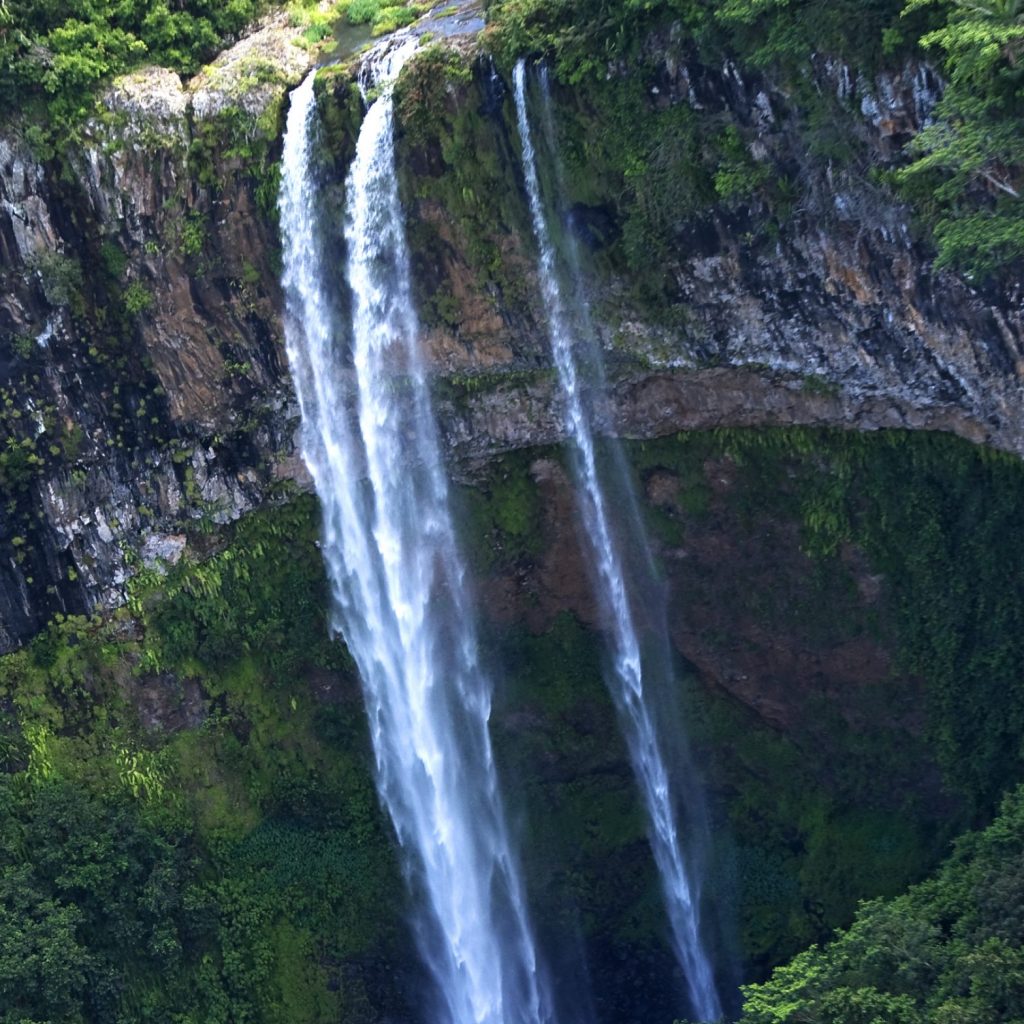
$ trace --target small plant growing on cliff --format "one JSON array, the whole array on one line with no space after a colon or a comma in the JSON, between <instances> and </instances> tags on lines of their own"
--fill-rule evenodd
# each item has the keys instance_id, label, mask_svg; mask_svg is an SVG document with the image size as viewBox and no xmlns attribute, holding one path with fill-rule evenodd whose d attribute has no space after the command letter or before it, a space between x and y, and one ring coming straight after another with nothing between
<instances>
[{"instance_id":1,"label":"small plant growing on cliff","mask_svg":"<svg viewBox=\"0 0 1024 1024\"><path fill-rule=\"evenodd\" d=\"M54 777L55 773L52 757L52 735L45 725L29 723L23 726L23 734L28 746L28 763L25 773L27 779L31 782L42 782Z\"/></svg>"},{"instance_id":2,"label":"small plant growing on cliff","mask_svg":"<svg viewBox=\"0 0 1024 1024\"><path fill-rule=\"evenodd\" d=\"M34 353L37 346L34 338L29 334L19 334L14 337L12 343L12 349L19 358L24 359L29 359Z\"/></svg>"},{"instance_id":3,"label":"small plant growing on cliff","mask_svg":"<svg viewBox=\"0 0 1024 1024\"><path fill-rule=\"evenodd\" d=\"M183 256L194 257L201 253L206 242L206 232L201 215L193 213L186 219L181 228L179 248Z\"/></svg>"},{"instance_id":4,"label":"small plant growing on cliff","mask_svg":"<svg viewBox=\"0 0 1024 1024\"><path fill-rule=\"evenodd\" d=\"M139 798L143 797L149 800L160 797L164 790L164 773L154 755L147 751L122 748L116 756L118 775L122 785L131 792L134 797Z\"/></svg>"},{"instance_id":5,"label":"small plant growing on cliff","mask_svg":"<svg viewBox=\"0 0 1024 1024\"><path fill-rule=\"evenodd\" d=\"M713 176L715 193L726 202L737 203L749 200L766 184L769 177L768 169L753 160L743 139L734 125L729 125L718 140L720 158Z\"/></svg>"},{"instance_id":6,"label":"small plant growing on cliff","mask_svg":"<svg viewBox=\"0 0 1024 1024\"><path fill-rule=\"evenodd\" d=\"M100 250L101 262L108 275L116 281L120 281L124 278L127 267L128 257L124 250L113 241L107 240L102 243Z\"/></svg>"},{"instance_id":7,"label":"small plant growing on cliff","mask_svg":"<svg viewBox=\"0 0 1024 1024\"><path fill-rule=\"evenodd\" d=\"M53 251L40 254L31 261L30 268L37 274L46 300L52 305L60 307L69 307L77 312L81 309L83 302L82 296L83 280L82 268L78 261L59 252Z\"/></svg>"},{"instance_id":8,"label":"small plant growing on cliff","mask_svg":"<svg viewBox=\"0 0 1024 1024\"><path fill-rule=\"evenodd\" d=\"M125 309L129 315L135 316L147 311L153 306L154 298L152 294L145 286L138 282L134 282L124 291L124 301Z\"/></svg>"}]
</instances>

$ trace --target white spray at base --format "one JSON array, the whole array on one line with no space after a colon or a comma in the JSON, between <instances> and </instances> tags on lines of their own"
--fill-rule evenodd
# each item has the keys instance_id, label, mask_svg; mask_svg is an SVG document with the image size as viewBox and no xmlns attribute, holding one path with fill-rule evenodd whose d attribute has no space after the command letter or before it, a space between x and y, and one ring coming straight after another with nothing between
<instances>
[{"instance_id":1,"label":"white spray at base","mask_svg":"<svg viewBox=\"0 0 1024 1024\"><path fill-rule=\"evenodd\" d=\"M514 96L523 154L523 166L533 226L539 252L539 274L555 365L563 399L565 424L570 441L582 518L599 586L599 596L607 613L614 670L610 682L620 721L647 812L650 842L664 890L674 950L686 979L693 1011L701 1021L717 1021L723 1016L710 962L703 945L699 924L698 891L684 858L674 796L659 737L644 690L644 670L639 637L626 588L624 568L612 534L606 498L598 473L593 434L582 400L578 370L573 350L575 340L559 281L556 255L542 201L536 158L527 109L525 61L518 62L514 70Z\"/></svg>"},{"instance_id":2,"label":"white spray at base","mask_svg":"<svg viewBox=\"0 0 1024 1024\"><path fill-rule=\"evenodd\" d=\"M400 36L377 47L364 61L364 94L371 86L379 93L366 112L346 186L347 279L351 296L351 316L338 316L333 276L323 263L314 164L316 113L312 74L291 95L283 152L279 205L284 246L287 349L302 412L303 451L323 507L323 550L334 597L333 620L358 665L366 701L381 797L395 827L416 897L415 924L420 951L437 987L439 1024L548 1024L549 996L540 975L516 860L509 842L488 731L492 689L479 663L477 640L449 512L449 496L418 343L418 325L410 294L409 262L395 172L392 86L417 43Z\"/></svg>"}]
</instances>

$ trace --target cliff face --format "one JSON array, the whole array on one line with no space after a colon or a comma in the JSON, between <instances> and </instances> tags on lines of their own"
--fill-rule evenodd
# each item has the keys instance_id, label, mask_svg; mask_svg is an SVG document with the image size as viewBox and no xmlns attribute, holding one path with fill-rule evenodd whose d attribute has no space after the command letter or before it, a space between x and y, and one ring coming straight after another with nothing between
<instances>
[{"instance_id":1,"label":"cliff face","mask_svg":"<svg viewBox=\"0 0 1024 1024\"><path fill-rule=\"evenodd\" d=\"M176 560L189 542L202 553L204 536L287 487L309 485L294 443L297 418L281 343L275 164L287 88L304 74L308 59L284 24L271 22L184 88L173 74L153 69L130 76L112 87L85 143L63 160L39 163L22 136L8 132L0 152L0 242L3 252L0 336L5 408L3 557L0 561L0 645L9 650L54 614L120 604L134 564ZM1020 311L1015 297L985 295L952 275L934 273L899 208L868 180L865 167L886 167L927 117L939 85L924 66L865 82L840 66L811 69L808 89L842 114L857 161L808 156L802 122L808 102L734 66L703 68L672 35L650 41L645 77L612 67L602 91L555 89L555 125L566 176L565 222L583 242L596 321L608 362L609 386L591 397L606 432L642 439L693 427L756 424L839 424L867 429L902 426L945 430L1017 452L1024 450ZM507 86L475 42L462 39L453 49L433 47L402 81L400 146L419 301L438 384L440 425L458 474L472 476L474 460L560 438ZM621 255L637 217L621 199L623 177L600 138L610 90L636 92L645 118L688 116L698 151L724 137L740 140L736 158L757 182L785 181L785 204L758 191L653 213L660 221L655 288L648 268ZM320 89L326 180L336 203L359 114L348 70L326 73ZM634 189L633 208L659 196L657 175ZM658 173L658 153L647 153L644 173Z\"/></svg>"},{"instance_id":2,"label":"cliff face","mask_svg":"<svg viewBox=\"0 0 1024 1024\"><path fill-rule=\"evenodd\" d=\"M925 870L964 816L1019 770L1016 692L1024 624L1015 602L1023 478L1014 459L985 457L945 437L785 431L678 433L693 428L800 425L941 430L1021 454L1019 301L934 271L902 210L868 172L891 168L934 104L939 85L925 66L864 81L838 65L812 68L801 91L733 66L704 67L672 33L651 40L639 70L612 66L603 82L552 88L554 136L563 174L556 228L575 233L608 378L588 394L603 434L622 436L665 592L684 710L715 823L707 902L736 910L736 941L723 928L721 962L742 959L749 978L848 921L859 898L898 890ZM279 988L283 1020L400 1018L418 998L389 833L375 799L355 670L328 634L314 500L284 501L310 484L295 447L298 418L282 346L275 166L287 91L308 66L287 25L269 23L188 86L156 69L117 82L83 144L63 160L38 161L22 133L0 141L0 394L5 440L0 455L0 650L20 646L56 613L117 607L140 566L176 565L162 582L147 572L143 599L105 623L67 622L6 661L0 703L0 769L27 773L42 746L66 781L126 786L121 757L166 772L168 799L181 796L215 868L240 886L284 885L256 928L262 967L224 982L254 1002ZM497 671L494 741L523 835L528 887L553 949L585 948L599 1020L675 1013L659 900L628 764L602 682L596 606L567 470L506 76L469 39L429 48L400 82L398 143L417 295L488 658ZM341 64L318 77L324 217L338 218L361 110L352 68ZM230 885L217 895L226 951L254 944ZM558 188L554 148L543 145L544 191ZM306 994L329 1010L296 1009Z\"/></svg>"},{"instance_id":3,"label":"cliff face","mask_svg":"<svg viewBox=\"0 0 1024 1024\"><path fill-rule=\"evenodd\" d=\"M273 153L287 87L303 74L309 57L291 42L293 30L271 21L184 88L177 75L158 69L143 70L117 82L104 97L104 114L87 126L85 143L61 160L39 163L22 134L9 133L0 141L1 365L5 403L4 512L0 588L0 646L7 650L40 628L54 612L80 612L121 603L133 565L181 557L187 529L210 529L260 504L279 480L302 473L292 459L294 418L280 337Z\"/></svg>"},{"instance_id":4,"label":"cliff face","mask_svg":"<svg viewBox=\"0 0 1024 1024\"><path fill-rule=\"evenodd\" d=\"M908 215L874 181L900 160L900 152L928 118L941 87L929 68L915 65L868 80L836 65L808 69L807 96L788 95L764 78L736 67L704 68L668 37L657 42L648 72L611 68L609 86L555 90L555 133L563 174L563 229L575 232L589 257L585 277L609 368L609 393L594 395L597 416L610 434L655 437L683 428L790 423L942 430L1019 453L1024 449L1021 412L1022 322L1017 295L983 293L954 275L932 270L926 249L915 242ZM505 85L485 63L470 84L428 94L446 113L432 123L416 109L418 82L408 83L407 193L421 246L422 307L433 315L435 358L452 373L541 370L528 386L477 389L458 407L444 406L443 425L455 450L476 454L558 437L557 415L544 374L545 342L516 156L517 140ZM642 164L632 177L608 165L621 155L603 136L635 130L626 120L607 128L602 119L623 114L607 96L615 88L632 90L652 137L640 140L632 157ZM695 179L690 189L663 181L672 174ZM681 108L690 117L684 133L671 120ZM828 135L812 124L827 115L835 120ZM693 200L711 176L716 193ZM745 177L730 196L729 172Z\"/></svg>"}]
</instances>

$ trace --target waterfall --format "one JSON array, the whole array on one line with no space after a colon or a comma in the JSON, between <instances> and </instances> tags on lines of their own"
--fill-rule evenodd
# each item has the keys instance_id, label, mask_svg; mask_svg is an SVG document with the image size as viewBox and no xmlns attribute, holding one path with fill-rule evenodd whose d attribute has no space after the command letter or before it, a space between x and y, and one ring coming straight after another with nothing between
<instances>
[{"instance_id":1,"label":"waterfall","mask_svg":"<svg viewBox=\"0 0 1024 1024\"><path fill-rule=\"evenodd\" d=\"M539 275L554 360L560 386L580 509L601 601L608 621L612 664L609 682L647 813L651 847L664 890L674 952L686 978L693 1013L702 1021L717 1021L723 1015L709 958L704 948L699 921L699 892L684 856L676 803L679 797L667 767L662 742L645 688L645 672L640 637L627 590L623 560L613 535L607 499L598 470L593 434L581 394L580 375L573 349L576 339L559 280L558 263L542 200L535 151L527 109L525 61L518 62L514 71L514 98L523 153L523 166L533 227L539 251Z\"/></svg>"},{"instance_id":2,"label":"waterfall","mask_svg":"<svg viewBox=\"0 0 1024 1024\"><path fill-rule=\"evenodd\" d=\"M279 203L284 249L287 348L302 413L303 451L323 507L323 552L333 592L333 625L343 636L357 664L365 695L381 799L393 823L416 900L414 927L419 948L437 989L436 1018L444 1024L544 1024L551 1019L549 993L540 972L516 859L509 841L488 730L492 688L481 667L462 561L454 539L447 484L418 343L418 325L410 294L409 262L395 172L392 86L417 43L402 34L379 45L364 61L364 98L377 94L365 113L346 187L347 304L334 286L334 268L323 265L313 156L316 119L312 74L292 93L286 126Z\"/></svg>"}]
</instances>

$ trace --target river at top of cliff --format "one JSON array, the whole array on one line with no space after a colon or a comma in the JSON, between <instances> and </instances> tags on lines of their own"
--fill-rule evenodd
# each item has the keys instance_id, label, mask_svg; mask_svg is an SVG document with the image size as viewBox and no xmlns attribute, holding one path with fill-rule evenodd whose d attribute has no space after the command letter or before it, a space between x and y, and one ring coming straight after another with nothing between
<instances>
[{"instance_id":1,"label":"river at top of cliff","mask_svg":"<svg viewBox=\"0 0 1024 1024\"><path fill-rule=\"evenodd\" d=\"M428 35L433 38L451 38L477 35L485 25L482 0L454 0L437 4L404 31L420 37ZM370 45L373 39L370 24L353 25L345 18L341 18L334 27L335 44L326 56L329 61L343 60L362 51Z\"/></svg>"}]
</instances>

